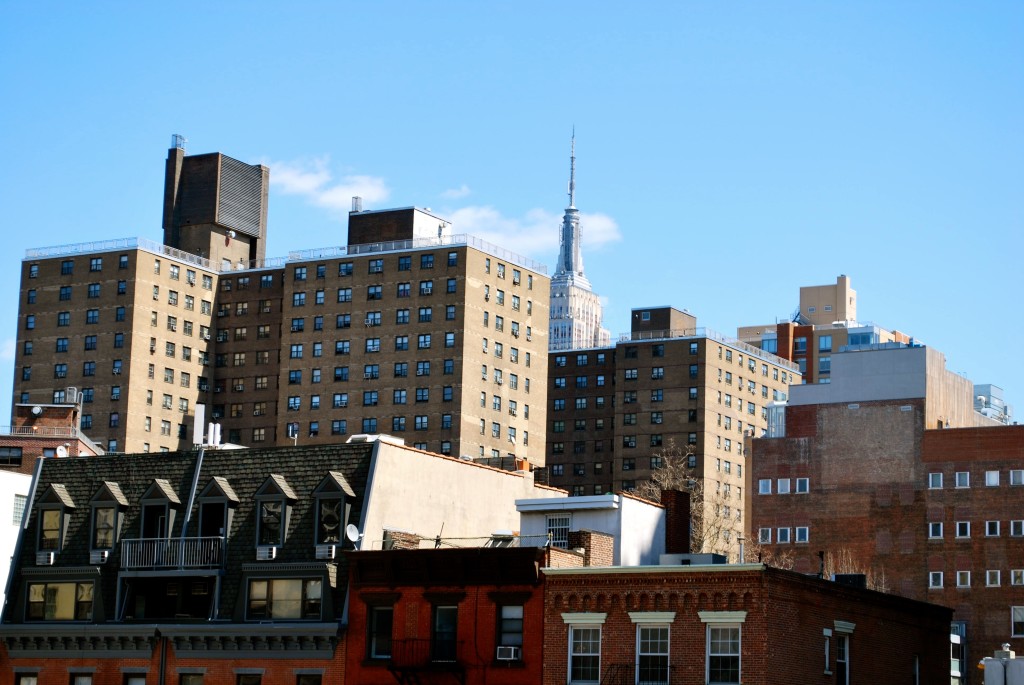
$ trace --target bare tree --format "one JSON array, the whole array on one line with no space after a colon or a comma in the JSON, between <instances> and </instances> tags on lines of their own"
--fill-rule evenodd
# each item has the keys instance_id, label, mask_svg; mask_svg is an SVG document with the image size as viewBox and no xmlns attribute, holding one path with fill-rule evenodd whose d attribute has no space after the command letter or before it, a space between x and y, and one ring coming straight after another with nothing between
<instances>
[{"instance_id":1,"label":"bare tree","mask_svg":"<svg viewBox=\"0 0 1024 685\"><path fill-rule=\"evenodd\" d=\"M684 449L677 446L674 441L669 441L665 448L652 456L661 458L661 466L653 470L650 479L639 483L633 492L639 496L660 503L662 491L678 490L690 493L690 520L691 526L690 549L695 552L713 552L728 555L733 552L738 552L738 536L742 534L741 516L742 501L734 498L727 485L724 489L721 483L712 483L705 480L696 467L692 445Z\"/></svg>"}]
</instances>

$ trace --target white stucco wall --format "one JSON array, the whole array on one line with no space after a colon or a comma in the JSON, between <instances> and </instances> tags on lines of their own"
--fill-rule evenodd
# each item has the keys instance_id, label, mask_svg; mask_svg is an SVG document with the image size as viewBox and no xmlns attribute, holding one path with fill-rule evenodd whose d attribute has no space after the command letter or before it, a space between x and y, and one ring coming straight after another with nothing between
<instances>
[{"instance_id":1,"label":"white stucco wall","mask_svg":"<svg viewBox=\"0 0 1024 685\"><path fill-rule=\"evenodd\" d=\"M360 526L364 536L361 550L380 549L385 529L400 530L428 537L439 535L454 544L462 546L478 546L496 531L519 531L519 514L516 508L516 500L550 497L559 490L535 485L531 474L503 471L462 460L444 457L385 442L377 441L369 475ZM467 538L461 542L451 538Z\"/></svg>"},{"instance_id":2,"label":"white stucco wall","mask_svg":"<svg viewBox=\"0 0 1024 685\"><path fill-rule=\"evenodd\" d=\"M5 589L11 565L12 558L20 529L20 522L13 519L16 495L27 496L31 483L31 476L25 474L6 472L0 472L0 607L4 599L3 593Z\"/></svg>"},{"instance_id":3,"label":"white stucco wall","mask_svg":"<svg viewBox=\"0 0 1024 685\"><path fill-rule=\"evenodd\" d=\"M664 549L665 527L665 512L662 507L620 495L606 494L596 496L548 498L516 502L520 515L521 544L525 546L541 546L546 543L547 515L565 513L571 514L570 530L590 530L611 535L614 540L613 565L631 566L657 564Z\"/></svg>"}]
</instances>

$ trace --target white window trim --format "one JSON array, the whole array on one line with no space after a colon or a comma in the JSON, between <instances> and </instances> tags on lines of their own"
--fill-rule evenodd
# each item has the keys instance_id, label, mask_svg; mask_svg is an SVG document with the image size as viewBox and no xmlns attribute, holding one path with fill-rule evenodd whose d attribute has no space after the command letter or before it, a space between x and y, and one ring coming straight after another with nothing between
<instances>
[{"instance_id":1,"label":"white window trim","mask_svg":"<svg viewBox=\"0 0 1024 685\"><path fill-rule=\"evenodd\" d=\"M636 624L642 623L669 624L673 622L675 618L676 612L628 612L632 622Z\"/></svg>"},{"instance_id":2,"label":"white window trim","mask_svg":"<svg viewBox=\"0 0 1024 685\"><path fill-rule=\"evenodd\" d=\"M940 589L944 587L944 573L941 571L930 571L928 575L928 589ZM938 583L933 583L933 578L936 578L937 576Z\"/></svg>"},{"instance_id":3,"label":"white window trim","mask_svg":"<svg viewBox=\"0 0 1024 685\"><path fill-rule=\"evenodd\" d=\"M599 612L581 612L571 613L567 612L561 614L564 624L582 627L603 625L607 617L607 613Z\"/></svg>"},{"instance_id":4,"label":"white window trim","mask_svg":"<svg viewBox=\"0 0 1024 685\"><path fill-rule=\"evenodd\" d=\"M747 611L741 610L739 611L698 611L701 622L707 624L712 623L716 624L721 623L726 623L741 624L745 622Z\"/></svg>"}]
</instances>

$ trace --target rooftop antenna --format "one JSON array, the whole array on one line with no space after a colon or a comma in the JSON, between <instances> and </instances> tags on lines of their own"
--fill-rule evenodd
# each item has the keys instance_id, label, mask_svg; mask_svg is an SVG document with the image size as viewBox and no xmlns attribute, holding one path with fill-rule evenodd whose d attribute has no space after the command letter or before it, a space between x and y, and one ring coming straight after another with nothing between
<instances>
[{"instance_id":1,"label":"rooftop antenna","mask_svg":"<svg viewBox=\"0 0 1024 685\"><path fill-rule=\"evenodd\" d=\"M575 204L575 155L574 151L575 143L575 129L573 125L573 130L571 142L571 170L568 191L570 201L569 206L574 208Z\"/></svg>"}]
</instances>

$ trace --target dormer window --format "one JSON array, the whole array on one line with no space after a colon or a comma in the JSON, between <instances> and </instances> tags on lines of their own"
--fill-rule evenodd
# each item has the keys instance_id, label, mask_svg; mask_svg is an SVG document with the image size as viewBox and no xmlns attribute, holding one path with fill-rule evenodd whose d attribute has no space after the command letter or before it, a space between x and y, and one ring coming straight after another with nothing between
<instances>
[{"instance_id":1,"label":"dormer window","mask_svg":"<svg viewBox=\"0 0 1024 685\"><path fill-rule=\"evenodd\" d=\"M291 503L298 500L294 492L283 476L273 473L257 491L255 497L257 504L257 546L262 547L280 547L286 538L291 507Z\"/></svg>"},{"instance_id":2,"label":"dormer window","mask_svg":"<svg viewBox=\"0 0 1024 685\"><path fill-rule=\"evenodd\" d=\"M41 556L46 555L46 564L53 563L49 553L59 553L63 547L71 512L75 505L64 485L55 483L50 485L37 500L38 518L38 537L37 550Z\"/></svg>"},{"instance_id":3,"label":"dormer window","mask_svg":"<svg viewBox=\"0 0 1024 685\"><path fill-rule=\"evenodd\" d=\"M142 518L141 527L142 539L165 539L169 537L173 526L177 508L181 506L181 500L166 479L155 479L141 498Z\"/></svg>"},{"instance_id":4,"label":"dormer window","mask_svg":"<svg viewBox=\"0 0 1024 685\"><path fill-rule=\"evenodd\" d=\"M341 472L332 471L321 482L313 492L316 502L316 518L315 543L318 547L318 557L324 558L320 552L320 547L326 545L340 545L343 539L345 528L355 496L354 492Z\"/></svg>"},{"instance_id":5,"label":"dormer window","mask_svg":"<svg viewBox=\"0 0 1024 685\"><path fill-rule=\"evenodd\" d=\"M198 497L199 507L199 535L203 538L227 538L231 529L235 508L239 503L239 498L226 478L217 476L213 478L200 493Z\"/></svg>"},{"instance_id":6,"label":"dormer window","mask_svg":"<svg viewBox=\"0 0 1024 685\"><path fill-rule=\"evenodd\" d=\"M116 482L104 482L100 488L90 501L92 512L92 518L91 551L108 551L113 549L120 535L120 527L122 522L123 512L128 507L128 501Z\"/></svg>"}]
</instances>

